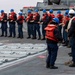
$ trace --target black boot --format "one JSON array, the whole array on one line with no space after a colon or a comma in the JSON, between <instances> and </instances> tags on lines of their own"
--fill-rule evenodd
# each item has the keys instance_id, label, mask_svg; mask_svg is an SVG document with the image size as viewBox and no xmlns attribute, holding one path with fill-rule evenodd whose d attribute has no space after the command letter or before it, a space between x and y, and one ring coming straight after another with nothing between
<instances>
[{"instance_id":1,"label":"black boot","mask_svg":"<svg viewBox=\"0 0 75 75\"><path fill-rule=\"evenodd\" d=\"M7 37L7 35L4 36Z\"/></svg>"},{"instance_id":2,"label":"black boot","mask_svg":"<svg viewBox=\"0 0 75 75\"><path fill-rule=\"evenodd\" d=\"M50 65L50 69L57 69L59 68L53 65Z\"/></svg>"},{"instance_id":3,"label":"black boot","mask_svg":"<svg viewBox=\"0 0 75 75\"><path fill-rule=\"evenodd\" d=\"M71 51L70 53L68 53L69 56L73 56L72 55Z\"/></svg>"},{"instance_id":4,"label":"black boot","mask_svg":"<svg viewBox=\"0 0 75 75\"><path fill-rule=\"evenodd\" d=\"M16 37L19 38L20 38L20 36Z\"/></svg>"},{"instance_id":5,"label":"black boot","mask_svg":"<svg viewBox=\"0 0 75 75\"><path fill-rule=\"evenodd\" d=\"M66 46L69 48L71 48L71 45L69 44Z\"/></svg>"},{"instance_id":6,"label":"black boot","mask_svg":"<svg viewBox=\"0 0 75 75\"><path fill-rule=\"evenodd\" d=\"M40 40L42 38L40 37L37 39Z\"/></svg>"},{"instance_id":7,"label":"black boot","mask_svg":"<svg viewBox=\"0 0 75 75\"><path fill-rule=\"evenodd\" d=\"M19 38L22 39L23 39L23 35L22 37Z\"/></svg>"},{"instance_id":8,"label":"black boot","mask_svg":"<svg viewBox=\"0 0 75 75\"><path fill-rule=\"evenodd\" d=\"M2 38L4 35L1 35Z\"/></svg>"},{"instance_id":9,"label":"black boot","mask_svg":"<svg viewBox=\"0 0 75 75\"><path fill-rule=\"evenodd\" d=\"M28 36L27 39L30 39L32 37Z\"/></svg>"},{"instance_id":10,"label":"black boot","mask_svg":"<svg viewBox=\"0 0 75 75\"><path fill-rule=\"evenodd\" d=\"M45 38L40 39L43 40L45 40Z\"/></svg>"},{"instance_id":11,"label":"black boot","mask_svg":"<svg viewBox=\"0 0 75 75\"><path fill-rule=\"evenodd\" d=\"M46 68L50 68L50 64L48 63L46 63Z\"/></svg>"},{"instance_id":12,"label":"black boot","mask_svg":"<svg viewBox=\"0 0 75 75\"><path fill-rule=\"evenodd\" d=\"M12 37L10 34L8 37Z\"/></svg>"},{"instance_id":13,"label":"black boot","mask_svg":"<svg viewBox=\"0 0 75 75\"><path fill-rule=\"evenodd\" d=\"M36 37L32 37L32 39L36 39Z\"/></svg>"},{"instance_id":14,"label":"black boot","mask_svg":"<svg viewBox=\"0 0 75 75\"><path fill-rule=\"evenodd\" d=\"M68 66L70 67L75 67L75 63L73 63Z\"/></svg>"}]
</instances>

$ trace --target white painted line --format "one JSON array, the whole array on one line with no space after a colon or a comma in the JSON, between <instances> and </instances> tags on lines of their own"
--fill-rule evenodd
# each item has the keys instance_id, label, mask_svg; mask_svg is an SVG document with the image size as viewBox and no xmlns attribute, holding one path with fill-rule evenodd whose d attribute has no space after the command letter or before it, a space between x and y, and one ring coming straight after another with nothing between
<instances>
[{"instance_id":1,"label":"white painted line","mask_svg":"<svg viewBox=\"0 0 75 75\"><path fill-rule=\"evenodd\" d=\"M13 66L17 64L19 64L28 60L32 59L33 57L36 58L34 57L42 54L46 52L46 51L43 52L39 52L36 54L27 56L27 57L17 60L7 63L5 63L1 65L0 66L0 70ZM59 46L60 49L62 46Z\"/></svg>"},{"instance_id":2,"label":"white painted line","mask_svg":"<svg viewBox=\"0 0 75 75\"><path fill-rule=\"evenodd\" d=\"M17 60L16 60L12 62L7 63L0 66L0 70L13 66L24 62L31 59L36 56L37 56L46 52L46 51L33 55L31 55L21 59Z\"/></svg>"}]
</instances>

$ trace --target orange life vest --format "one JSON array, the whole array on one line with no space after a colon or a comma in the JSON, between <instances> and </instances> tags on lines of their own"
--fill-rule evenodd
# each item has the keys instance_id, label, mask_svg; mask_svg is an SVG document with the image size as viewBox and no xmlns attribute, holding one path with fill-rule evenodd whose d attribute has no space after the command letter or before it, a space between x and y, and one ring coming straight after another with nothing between
<instances>
[{"instance_id":1,"label":"orange life vest","mask_svg":"<svg viewBox=\"0 0 75 75\"><path fill-rule=\"evenodd\" d=\"M2 13L1 15L1 19L3 19L8 16L7 15L6 13Z\"/></svg>"},{"instance_id":2,"label":"orange life vest","mask_svg":"<svg viewBox=\"0 0 75 75\"><path fill-rule=\"evenodd\" d=\"M55 15L52 13L48 13L48 15L50 18L50 23L51 23L53 18L55 18Z\"/></svg>"},{"instance_id":3,"label":"orange life vest","mask_svg":"<svg viewBox=\"0 0 75 75\"><path fill-rule=\"evenodd\" d=\"M29 13L26 19L26 21L31 21L33 17L33 14L31 13Z\"/></svg>"},{"instance_id":4,"label":"orange life vest","mask_svg":"<svg viewBox=\"0 0 75 75\"><path fill-rule=\"evenodd\" d=\"M56 17L54 16L56 15L52 14L51 13L52 19Z\"/></svg>"},{"instance_id":5,"label":"orange life vest","mask_svg":"<svg viewBox=\"0 0 75 75\"><path fill-rule=\"evenodd\" d=\"M58 42L58 39L55 37L54 32L54 30L58 27L52 24L50 24L45 28L46 32L46 37L45 35L46 38L56 42Z\"/></svg>"},{"instance_id":6,"label":"orange life vest","mask_svg":"<svg viewBox=\"0 0 75 75\"><path fill-rule=\"evenodd\" d=\"M15 12L11 12L8 18L12 20L15 20L16 13Z\"/></svg>"},{"instance_id":7,"label":"orange life vest","mask_svg":"<svg viewBox=\"0 0 75 75\"><path fill-rule=\"evenodd\" d=\"M57 17L59 20L61 24L63 20L63 15L62 14L58 14Z\"/></svg>"},{"instance_id":8,"label":"orange life vest","mask_svg":"<svg viewBox=\"0 0 75 75\"><path fill-rule=\"evenodd\" d=\"M4 14L1 14L0 18L0 22L4 17Z\"/></svg>"},{"instance_id":9,"label":"orange life vest","mask_svg":"<svg viewBox=\"0 0 75 75\"><path fill-rule=\"evenodd\" d=\"M22 20L18 22L20 23L23 23L24 19L24 16L18 16L17 20L21 20L20 19Z\"/></svg>"},{"instance_id":10,"label":"orange life vest","mask_svg":"<svg viewBox=\"0 0 75 75\"><path fill-rule=\"evenodd\" d=\"M46 12L45 15L44 13L41 19L43 21L45 21L48 15L47 14Z\"/></svg>"},{"instance_id":11,"label":"orange life vest","mask_svg":"<svg viewBox=\"0 0 75 75\"><path fill-rule=\"evenodd\" d=\"M0 22L2 18L0 15Z\"/></svg>"},{"instance_id":12,"label":"orange life vest","mask_svg":"<svg viewBox=\"0 0 75 75\"><path fill-rule=\"evenodd\" d=\"M39 13L34 13L33 15L33 19L34 21L38 20L39 15L40 17Z\"/></svg>"}]
</instances>

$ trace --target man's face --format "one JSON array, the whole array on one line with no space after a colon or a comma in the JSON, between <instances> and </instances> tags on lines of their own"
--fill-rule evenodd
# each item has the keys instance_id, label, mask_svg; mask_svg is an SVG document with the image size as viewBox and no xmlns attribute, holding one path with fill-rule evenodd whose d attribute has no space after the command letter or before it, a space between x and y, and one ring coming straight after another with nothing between
<instances>
[{"instance_id":1,"label":"man's face","mask_svg":"<svg viewBox=\"0 0 75 75\"><path fill-rule=\"evenodd\" d=\"M71 19L74 15L75 14L70 14L69 16Z\"/></svg>"}]
</instances>

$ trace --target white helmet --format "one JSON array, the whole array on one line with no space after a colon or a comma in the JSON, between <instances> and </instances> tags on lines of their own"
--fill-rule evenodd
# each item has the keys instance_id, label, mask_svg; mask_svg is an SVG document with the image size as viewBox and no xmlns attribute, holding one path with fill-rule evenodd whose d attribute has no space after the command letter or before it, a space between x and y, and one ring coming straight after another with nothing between
<instances>
[{"instance_id":1,"label":"white helmet","mask_svg":"<svg viewBox=\"0 0 75 75\"><path fill-rule=\"evenodd\" d=\"M70 9L69 12L69 14L75 14L75 11L72 9Z\"/></svg>"}]
</instances>

